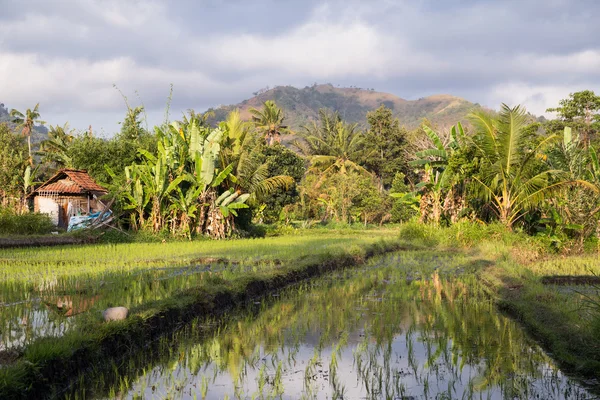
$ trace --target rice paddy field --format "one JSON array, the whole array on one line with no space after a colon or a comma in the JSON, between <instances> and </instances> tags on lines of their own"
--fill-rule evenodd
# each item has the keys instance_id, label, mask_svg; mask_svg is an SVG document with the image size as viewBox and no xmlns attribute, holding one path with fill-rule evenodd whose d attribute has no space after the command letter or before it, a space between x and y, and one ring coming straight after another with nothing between
<instances>
[{"instance_id":1,"label":"rice paddy field","mask_svg":"<svg viewBox=\"0 0 600 400\"><path fill-rule=\"evenodd\" d=\"M594 399L595 395L561 372L551 358L512 319L500 314L480 283L466 271L478 268L481 264L477 258L457 256L449 252L409 251L376 257L362 267L341 270L268 296L244 307L221 321L198 319L176 333L155 343L151 350L118 360L110 372L88 371L96 384L84 383L87 398L156 399L255 399L261 398L317 399ZM73 386L69 395L76 399L82 392L81 387Z\"/></svg>"},{"instance_id":2,"label":"rice paddy field","mask_svg":"<svg viewBox=\"0 0 600 400\"><path fill-rule=\"evenodd\" d=\"M111 306L123 306L133 309L147 303L169 298L178 292L203 285L206 278L217 276L227 280L253 272L265 272L295 260L318 255L335 255L358 246L397 236L390 230L368 231L328 232L303 235L248 240L154 243L111 244L0 250L0 352L12 349L20 349L41 337L60 336L79 323L83 324L99 320L101 311Z\"/></svg>"},{"instance_id":3,"label":"rice paddy field","mask_svg":"<svg viewBox=\"0 0 600 400\"><path fill-rule=\"evenodd\" d=\"M299 235L226 241L110 244L0 250L0 398L139 399L240 399L278 398L289 399L595 399L600 391L599 309L593 307L600 295L595 278L600 272L597 254L565 257L535 255L532 246L492 235L477 243L466 243L463 235L448 231L434 237L398 229L311 231ZM105 323L100 312L112 306L126 306L131 312L126 321Z\"/></svg>"}]
</instances>

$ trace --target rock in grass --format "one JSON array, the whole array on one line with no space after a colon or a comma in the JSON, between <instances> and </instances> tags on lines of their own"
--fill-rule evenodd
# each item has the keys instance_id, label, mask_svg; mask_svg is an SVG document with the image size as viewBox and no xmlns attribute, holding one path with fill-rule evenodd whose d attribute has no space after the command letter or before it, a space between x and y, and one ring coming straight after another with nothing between
<instances>
[{"instance_id":1,"label":"rock in grass","mask_svg":"<svg viewBox=\"0 0 600 400\"><path fill-rule=\"evenodd\" d=\"M118 321L126 319L128 315L128 309L125 307L112 307L103 311L103 317L106 322L111 321Z\"/></svg>"}]
</instances>

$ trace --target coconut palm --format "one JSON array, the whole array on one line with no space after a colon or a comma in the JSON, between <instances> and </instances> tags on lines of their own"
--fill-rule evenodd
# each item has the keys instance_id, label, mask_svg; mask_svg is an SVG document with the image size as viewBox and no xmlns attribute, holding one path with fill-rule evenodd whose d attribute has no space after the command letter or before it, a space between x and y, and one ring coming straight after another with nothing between
<instances>
[{"instance_id":1,"label":"coconut palm","mask_svg":"<svg viewBox=\"0 0 600 400\"><path fill-rule=\"evenodd\" d=\"M232 165L235 184L233 188L250 194L253 200L258 200L272 193L277 189L283 187L287 188L294 183L293 177L282 175L270 177L267 163L260 157L261 139L260 134L250 129L250 125L242 120L238 110L234 110L228 115L226 120L221 125L221 129L225 132L220 155L221 159L221 165Z\"/></svg>"},{"instance_id":2,"label":"coconut palm","mask_svg":"<svg viewBox=\"0 0 600 400\"><path fill-rule=\"evenodd\" d=\"M39 120L40 116L39 109L39 103L37 103L33 109L27 109L24 114L15 109L10 110L10 115L12 118L12 122L16 123L18 129L21 129L22 134L27 137L28 143L29 159L29 163L33 165L33 161L31 145L31 135L33 131L35 124L45 125L45 121Z\"/></svg>"},{"instance_id":3,"label":"coconut palm","mask_svg":"<svg viewBox=\"0 0 600 400\"><path fill-rule=\"evenodd\" d=\"M596 190L590 190L590 187L567 187L562 189L559 194L549 201L550 208L546 215L553 217L545 219L553 229L568 229L575 232L583 245L583 240L591 234L597 227L597 220L595 216L600 210L600 167L600 163L594 146L585 146L586 137L575 132L569 127L565 127L562 136L562 141L552 148L548 155L548 162L552 167L565 171L569 179L581 179L596 187Z\"/></svg>"},{"instance_id":4,"label":"coconut palm","mask_svg":"<svg viewBox=\"0 0 600 400\"><path fill-rule=\"evenodd\" d=\"M482 163L479 175L472 177L483 198L491 202L500 222L510 228L531 208L541 202L548 194L565 186L577 184L590 187L593 186L582 180L571 180L563 170L549 168L544 164L538 166L546 157L543 152L549 144L557 140L559 136L553 135L545 138L532 148L527 147L531 145L526 132L527 120L525 109L520 106L511 108L504 103L497 118L483 111L471 113L470 119L475 129L474 144L477 148Z\"/></svg>"},{"instance_id":5,"label":"coconut palm","mask_svg":"<svg viewBox=\"0 0 600 400\"><path fill-rule=\"evenodd\" d=\"M68 123L66 123L62 126L50 126L48 134L48 138L40 143L40 150L36 153L42 157L42 162L50 162L55 163L55 166L71 168L72 166L72 159L68 153L68 149L74 137Z\"/></svg>"},{"instance_id":6,"label":"coconut palm","mask_svg":"<svg viewBox=\"0 0 600 400\"><path fill-rule=\"evenodd\" d=\"M283 111L278 107L274 101L268 100L263 105L262 111L251 107L249 110L252 116L252 122L257 130L264 135L268 145L272 145L275 141L280 142L282 134L290 133L288 126L284 125L283 122L285 118Z\"/></svg>"},{"instance_id":7,"label":"coconut palm","mask_svg":"<svg viewBox=\"0 0 600 400\"><path fill-rule=\"evenodd\" d=\"M304 142L296 142L295 144L303 154L309 158L312 168L319 171L325 176L338 172L344 174L350 171L366 174L370 173L359 164L367 155L364 150L364 134L358 129L358 125L345 123L337 113L330 113L325 110L319 110L320 123L313 122L311 126L306 126L302 135Z\"/></svg>"}]
</instances>

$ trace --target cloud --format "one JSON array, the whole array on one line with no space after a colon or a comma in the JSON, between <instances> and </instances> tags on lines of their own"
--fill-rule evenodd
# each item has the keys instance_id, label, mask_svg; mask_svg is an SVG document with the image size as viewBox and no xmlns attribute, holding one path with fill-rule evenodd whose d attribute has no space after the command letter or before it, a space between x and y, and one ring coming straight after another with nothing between
<instances>
[{"instance_id":1,"label":"cloud","mask_svg":"<svg viewBox=\"0 0 600 400\"><path fill-rule=\"evenodd\" d=\"M545 109L558 105L559 100L563 99L568 97L570 93L587 89L593 86L589 83L576 85L534 85L524 82L506 82L492 87L486 100L488 104L493 104L498 105L502 103L506 103L510 106L521 104L525 106L528 111L536 115L543 115L547 117L553 117L554 113L547 113Z\"/></svg>"},{"instance_id":2,"label":"cloud","mask_svg":"<svg viewBox=\"0 0 600 400\"><path fill-rule=\"evenodd\" d=\"M592 17L600 8L596 2L584 0L575 3L564 0L510 0L503 2L463 0L439 1L377 0L367 3L354 0L332 0L322 3L315 0L267 0L222 2L217 0L170 2L163 0L92 0L70 1L25 0L0 6L0 100L10 107L26 108L40 101L44 118L54 123L62 123L66 117L76 127L86 128L90 123L113 131L124 114L124 103L114 83L135 103L137 90L155 124L162 117L170 83L174 84L173 113L190 108L200 110L220 104L239 102L261 87L285 84L304 86L316 81L371 87L407 98L416 98L440 92L450 93L493 107L502 103L525 103L531 111L539 114L572 92L586 88L593 89L600 84L600 47L595 39L600 33L600 27Z\"/></svg>"}]
</instances>

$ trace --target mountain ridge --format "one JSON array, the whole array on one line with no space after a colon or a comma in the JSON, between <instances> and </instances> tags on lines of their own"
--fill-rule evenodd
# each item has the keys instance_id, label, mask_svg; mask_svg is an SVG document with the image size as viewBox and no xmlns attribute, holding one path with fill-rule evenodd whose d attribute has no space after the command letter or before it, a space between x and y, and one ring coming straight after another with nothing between
<instances>
[{"instance_id":1,"label":"mountain ridge","mask_svg":"<svg viewBox=\"0 0 600 400\"><path fill-rule=\"evenodd\" d=\"M242 119L249 120L251 116L249 108L260 108L265 101L272 100L283 110L286 117L285 121L293 131L300 130L305 125L318 119L318 110L324 108L339 112L346 121L352 123L366 124L366 113L384 105L392 110L395 117L399 118L401 124L410 130L419 127L425 119L429 120L432 124L441 128L449 127L459 121L465 122L467 113L475 109L481 108L480 104L472 103L462 98L448 94L437 94L413 100L406 100L394 94L356 87L335 87L330 84L317 84L300 89L292 86L278 86L255 92L253 97L236 104L217 107L206 110L214 112L214 117L209 119L213 124L225 119L227 114L235 109L239 109Z\"/></svg>"}]
</instances>

